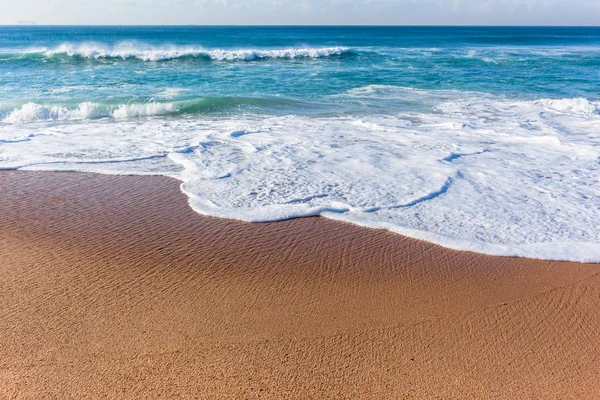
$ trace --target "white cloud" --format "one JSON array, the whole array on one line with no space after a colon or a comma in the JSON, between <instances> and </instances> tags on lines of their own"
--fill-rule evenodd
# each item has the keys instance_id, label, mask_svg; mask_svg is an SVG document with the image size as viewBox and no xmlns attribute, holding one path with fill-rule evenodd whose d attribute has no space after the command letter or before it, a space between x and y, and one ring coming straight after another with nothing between
<instances>
[{"instance_id":1,"label":"white cloud","mask_svg":"<svg viewBox=\"0 0 600 400\"><path fill-rule=\"evenodd\" d=\"M455 25L470 24L479 25L494 24L511 25L515 24L546 25L578 24L583 25L600 25L600 3L595 0L291 0L105 0L0 0L0 24L10 24L22 20L34 20L39 23L56 24L409 24L438 24Z\"/></svg>"}]
</instances>

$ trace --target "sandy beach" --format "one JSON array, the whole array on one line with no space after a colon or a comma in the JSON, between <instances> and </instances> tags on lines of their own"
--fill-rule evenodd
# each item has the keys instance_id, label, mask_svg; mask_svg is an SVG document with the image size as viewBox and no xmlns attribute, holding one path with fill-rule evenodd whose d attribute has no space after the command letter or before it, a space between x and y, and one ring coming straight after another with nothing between
<instances>
[{"instance_id":1,"label":"sandy beach","mask_svg":"<svg viewBox=\"0 0 600 400\"><path fill-rule=\"evenodd\" d=\"M316 218L305 218L276 223L252 224L201 216L190 209L177 181L169 178L5 171L0 176L0 398L232 398L296 399L489 398L589 399L600 398L600 265L554 262L488 256L451 250L387 232Z\"/></svg>"}]
</instances>

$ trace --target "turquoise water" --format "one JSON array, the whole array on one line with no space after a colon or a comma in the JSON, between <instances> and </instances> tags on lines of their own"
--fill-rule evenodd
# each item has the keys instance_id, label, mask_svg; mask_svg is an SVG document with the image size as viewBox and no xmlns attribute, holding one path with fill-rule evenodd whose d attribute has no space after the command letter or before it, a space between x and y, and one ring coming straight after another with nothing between
<instances>
[{"instance_id":1,"label":"turquoise water","mask_svg":"<svg viewBox=\"0 0 600 400\"><path fill-rule=\"evenodd\" d=\"M600 261L599 139L600 123L600 28L410 27L0 27L0 169L80 170L107 173L167 175L180 179L192 207L200 213L252 221L263 221L317 215L388 229L452 247L488 253L546 258Z\"/></svg>"},{"instance_id":2,"label":"turquoise water","mask_svg":"<svg viewBox=\"0 0 600 400\"><path fill-rule=\"evenodd\" d=\"M583 97L596 100L600 92L600 28L464 28L348 27L244 28L222 27L71 27L5 27L0 29L0 95L3 103L47 102L71 106L79 102L94 101L114 104L168 100L185 100L181 113L258 111L270 113L332 114L349 113L390 112L388 104L365 104L329 97L359 87L384 84L429 90L436 89L479 91L523 99ZM314 57L301 49L317 49ZM170 87L181 91L160 95ZM278 56L277 51L290 49L289 54Z\"/></svg>"}]
</instances>

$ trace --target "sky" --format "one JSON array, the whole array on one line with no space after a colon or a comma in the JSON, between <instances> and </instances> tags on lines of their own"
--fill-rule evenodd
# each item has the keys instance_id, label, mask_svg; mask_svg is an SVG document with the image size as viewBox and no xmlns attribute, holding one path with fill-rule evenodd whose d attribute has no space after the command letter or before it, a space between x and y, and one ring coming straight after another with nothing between
<instances>
[{"instance_id":1,"label":"sky","mask_svg":"<svg viewBox=\"0 0 600 400\"><path fill-rule=\"evenodd\" d=\"M78 24L82 25L109 24L209 24L273 24L284 25L288 24L409 25L575 25L600 26L600 0L0 0L0 24L7 25L28 21L40 24Z\"/></svg>"}]
</instances>

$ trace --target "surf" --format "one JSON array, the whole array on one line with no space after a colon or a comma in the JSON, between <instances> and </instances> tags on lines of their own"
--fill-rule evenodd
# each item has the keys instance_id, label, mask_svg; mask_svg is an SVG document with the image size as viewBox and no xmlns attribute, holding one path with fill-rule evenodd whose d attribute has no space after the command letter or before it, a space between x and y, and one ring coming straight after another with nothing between
<instances>
[{"instance_id":1,"label":"surf","mask_svg":"<svg viewBox=\"0 0 600 400\"><path fill-rule=\"evenodd\" d=\"M311 104L293 99L280 98L224 97L198 97L188 99L135 101L122 103L118 101L48 102L39 103L29 102L24 104L10 105L0 103L0 122L7 124L24 124L36 122L55 122L97 120L116 120L157 117L205 115L236 110L246 106L249 110L302 108L311 109Z\"/></svg>"},{"instance_id":2,"label":"surf","mask_svg":"<svg viewBox=\"0 0 600 400\"><path fill-rule=\"evenodd\" d=\"M354 54L353 50L347 47L338 46L324 47L295 47L273 48L250 48L228 49L219 48L209 49L199 46L163 45L157 46L141 43L123 42L112 45L90 42L92 43L64 43L52 48L34 48L15 52L5 51L2 57L5 61L29 59L60 60L134 60L150 62L177 60L230 61L284 60L305 59L315 59L346 56Z\"/></svg>"}]
</instances>

